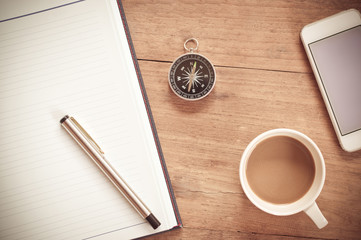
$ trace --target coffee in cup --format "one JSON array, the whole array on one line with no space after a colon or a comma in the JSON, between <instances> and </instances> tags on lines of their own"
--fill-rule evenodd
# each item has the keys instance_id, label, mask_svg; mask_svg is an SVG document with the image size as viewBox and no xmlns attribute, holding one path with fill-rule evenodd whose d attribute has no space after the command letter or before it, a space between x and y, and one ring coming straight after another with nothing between
<instances>
[{"instance_id":1,"label":"coffee in cup","mask_svg":"<svg viewBox=\"0 0 361 240\"><path fill-rule=\"evenodd\" d=\"M314 180L315 174L315 165L310 152L302 143L295 139L287 136L275 136L262 140L250 155L246 168L246 177L251 188L257 196L266 201L276 204L284 204L291 203L296 201L305 195L310 188Z\"/></svg>"},{"instance_id":2,"label":"coffee in cup","mask_svg":"<svg viewBox=\"0 0 361 240\"><path fill-rule=\"evenodd\" d=\"M302 211L306 212L319 228L321 228L327 225L327 221L320 211L315 201L320 193L324 183L325 177L325 166L323 156L315 143L305 135L299 132L288 129L276 129L264 133L255 138L247 147L242 156L240 167L240 177L242 186L244 191L253 204L262 210L271 214L278 215L290 215Z\"/></svg>"}]
</instances>

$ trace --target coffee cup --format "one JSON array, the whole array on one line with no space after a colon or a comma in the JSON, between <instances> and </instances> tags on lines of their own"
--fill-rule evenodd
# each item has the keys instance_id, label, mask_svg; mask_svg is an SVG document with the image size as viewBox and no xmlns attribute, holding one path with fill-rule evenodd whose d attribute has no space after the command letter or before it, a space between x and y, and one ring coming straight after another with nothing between
<instances>
[{"instance_id":1,"label":"coffee cup","mask_svg":"<svg viewBox=\"0 0 361 240\"><path fill-rule=\"evenodd\" d=\"M270 214L281 216L285 216L295 214L304 211L320 229L326 226L328 223L315 202L323 187L326 173L324 160L321 152L315 143L307 136L297 131L289 129L274 129L261 134L251 141L243 153L240 164L240 179L243 190L250 201L258 208Z\"/></svg>"}]
</instances>

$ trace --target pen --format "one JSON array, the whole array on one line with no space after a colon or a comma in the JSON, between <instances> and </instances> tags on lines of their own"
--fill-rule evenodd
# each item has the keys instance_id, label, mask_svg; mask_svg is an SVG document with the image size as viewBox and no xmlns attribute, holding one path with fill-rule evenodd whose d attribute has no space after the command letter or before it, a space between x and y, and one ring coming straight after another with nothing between
<instances>
[{"instance_id":1,"label":"pen","mask_svg":"<svg viewBox=\"0 0 361 240\"><path fill-rule=\"evenodd\" d=\"M158 228L161 224L148 208L123 179L119 174L116 169L115 170L104 156L104 153L101 149L85 130L81 126L73 117L66 115L60 121L61 124L66 130L81 147L96 164L114 185L142 217L142 218L147 220L154 229Z\"/></svg>"}]
</instances>

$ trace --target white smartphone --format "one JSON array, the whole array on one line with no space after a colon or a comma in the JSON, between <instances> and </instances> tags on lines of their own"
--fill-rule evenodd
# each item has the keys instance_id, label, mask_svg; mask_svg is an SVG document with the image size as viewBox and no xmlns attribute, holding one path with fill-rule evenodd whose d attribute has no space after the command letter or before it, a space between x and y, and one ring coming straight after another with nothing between
<instances>
[{"instance_id":1,"label":"white smartphone","mask_svg":"<svg viewBox=\"0 0 361 240\"><path fill-rule=\"evenodd\" d=\"M346 151L352 152L361 149L361 17L360 12L354 9L350 9L329 17L307 25L301 30L301 38L313 71L339 141L342 148Z\"/></svg>"}]
</instances>

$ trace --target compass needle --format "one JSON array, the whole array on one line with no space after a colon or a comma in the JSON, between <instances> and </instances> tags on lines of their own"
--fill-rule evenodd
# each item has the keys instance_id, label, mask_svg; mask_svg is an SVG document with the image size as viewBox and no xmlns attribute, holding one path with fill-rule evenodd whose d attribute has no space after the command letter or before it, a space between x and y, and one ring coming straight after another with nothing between
<instances>
[{"instance_id":1,"label":"compass needle","mask_svg":"<svg viewBox=\"0 0 361 240\"><path fill-rule=\"evenodd\" d=\"M192 66L192 71L189 77L190 81L189 79L188 92L190 92L190 90L193 84L193 82L195 78L195 74L196 64L197 63L195 60L193 67Z\"/></svg>"}]
</instances>

